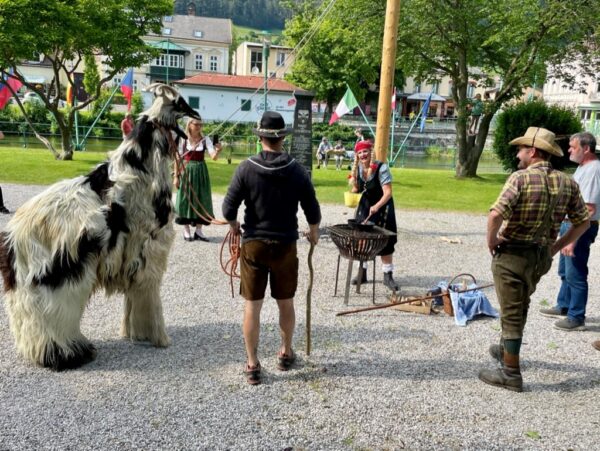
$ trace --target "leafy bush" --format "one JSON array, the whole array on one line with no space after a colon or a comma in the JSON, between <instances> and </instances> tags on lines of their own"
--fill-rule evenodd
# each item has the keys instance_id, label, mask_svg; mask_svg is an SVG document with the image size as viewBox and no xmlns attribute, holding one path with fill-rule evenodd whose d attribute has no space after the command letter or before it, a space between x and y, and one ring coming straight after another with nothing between
<instances>
[{"instance_id":1,"label":"leafy bush","mask_svg":"<svg viewBox=\"0 0 600 451\"><path fill-rule=\"evenodd\" d=\"M545 128L555 133L557 138L557 143L562 149L564 154L562 158L552 156L551 163L555 168L561 169L569 164L568 148L569 136L582 130L582 125L575 112L569 109L557 106L549 106L542 100L513 104L505 109L497 118L493 149L506 170L516 170L518 165L516 147L508 144L512 139L524 135L528 127L533 126Z\"/></svg>"}]
</instances>

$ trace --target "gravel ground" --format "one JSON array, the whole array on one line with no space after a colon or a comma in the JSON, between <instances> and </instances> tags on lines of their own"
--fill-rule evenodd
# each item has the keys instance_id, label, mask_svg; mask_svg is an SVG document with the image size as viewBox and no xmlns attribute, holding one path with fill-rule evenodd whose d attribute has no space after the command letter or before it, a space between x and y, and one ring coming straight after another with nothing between
<instances>
[{"instance_id":1,"label":"gravel ground","mask_svg":"<svg viewBox=\"0 0 600 451\"><path fill-rule=\"evenodd\" d=\"M163 304L172 346L164 350L118 338L122 299L95 294L84 316L82 330L98 348L98 359L75 372L55 373L31 365L16 356L4 310L0 317L0 406L0 450L38 449L275 449L598 449L600 434L600 353L589 344L600 337L600 251L593 250L590 264L591 294L588 307L587 331L566 333L552 328L552 321L537 312L545 300L552 303L558 288L556 265L540 284L533 300L522 351L525 391L519 394L487 386L477 379L478 368L495 366L486 349L499 337L499 320L482 318L461 329L445 314L428 316L386 309L336 318L335 313L344 309L342 296L333 297L337 251L333 243L324 236L313 254L316 270L312 299L312 354L305 356L305 304L308 275L306 260L309 245L299 241L300 281L297 297L297 331L295 343L300 359L298 368L283 374L275 368L275 355L279 344L276 303L267 298L262 313L260 355L265 372L264 384L254 387L247 385L241 373L245 357L240 326L243 302L239 296L231 300L227 278L219 268L219 246L227 228L214 226L206 229L211 243L184 242L179 228L162 289ZM491 282L490 259L485 246L485 216L398 210L399 240L396 250L396 277L404 293L422 293L442 280L462 272L473 273L481 284ZM2 185L6 204L11 211L43 188L35 186ZM343 206L323 206L323 226L344 222L352 212ZM367 285L361 294L351 293L348 309L371 305L371 285ZM386 291L379 282L376 287L377 302L386 302ZM493 304L498 305L493 290L485 290ZM0 230L11 216L0 215ZM215 197L215 211L219 211L221 198ZM340 270L340 285L345 282L345 270Z\"/></svg>"}]
</instances>

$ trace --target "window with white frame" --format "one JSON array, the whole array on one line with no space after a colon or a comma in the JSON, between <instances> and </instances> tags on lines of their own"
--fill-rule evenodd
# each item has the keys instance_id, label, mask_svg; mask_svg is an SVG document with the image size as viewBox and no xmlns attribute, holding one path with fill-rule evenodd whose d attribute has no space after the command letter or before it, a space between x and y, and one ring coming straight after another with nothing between
<instances>
[{"instance_id":1,"label":"window with white frame","mask_svg":"<svg viewBox=\"0 0 600 451\"><path fill-rule=\"evenodd\" d=\"M203 55L201 54L196 54L195 57L195 70L203 71Z\"/></svg>"},{"instance_id":2,"label":"window with white frame","mask_svg":"<svg viewBox=\"0 0 600 451\"><path fill-rule=\"evenodd\" d=\"M279 51L277 54L276 64L278 67L283 66L286 58L286 54L283 52Z\"/></svg>"},{"instance_id":3,"label":"window with white frame","mask_svg":"<svg viewBox=\"0 0 600 451\"><path fill-rule=\"evenodd\" d=\"M165 16L164 15L163 22L172 22L173 18L172 16Z\"/></svg>"},{"instance_id":4,"label":"window with white frame","mask_svg":"<svg viewBox=\"0 0 600 451\"><path fill-rule=\"evenodd\" d=\"M179 68L183 68L184 60L182 55L172 54L162 54L158 56L160 57L155 58L153 62L154 67L155 66Z\"/></svg>"},{"instance_id":5,"label":"window with white frame","mask_svg":"<svg viewBox=\"0 0 600 451\"><path fill-rule=\"evenodd\" d=\"M432 85L432 92L435 94L439 94L439 89L440 83L436 81Z\"/></svg>"},{"instance_id":6,"label":"window with white frame","mask_svg":"<svg viewBox=\"0 0 600 451\"><path fill-rule=\"evenodd\" d=\"M203 36L203 32L199 30L194 30L193 32L193 36L197 38L202 38Z\"/></svg>"},{"instance_id":7,"label":"window with white frame","mask_svg":"<svg viewBox=\"0 0 600 451\"><path fill-rule=\"evenodd\" d=\"M210 56L210 71L212 71L216 72L218 69L218 57L213 55L214 56Z\"/></svg>"},{"instance_id":8,"label":"window with white frame","mask_svg":"<svg viewBox=\"0 0 600 451\"><path fill-rule=\"evenodd\" d=\"M162 34L165 35L171 35L172 31L172 29L170 28L163 28L162 30Z\"/></svg>"},{"instance_id":9,"label":"window with white frame","mask_svg":"<svg viewBox=\"0 0 600 451\"><path fill-rule=\"evenodd\" d=\"M119 76L115 76L112 80L112 86L118 86L121 84L122 80L123 79ZM138 91L138 82L134 77L133 82L133 89L134 91Z\"/></svg>"}]
</instances>

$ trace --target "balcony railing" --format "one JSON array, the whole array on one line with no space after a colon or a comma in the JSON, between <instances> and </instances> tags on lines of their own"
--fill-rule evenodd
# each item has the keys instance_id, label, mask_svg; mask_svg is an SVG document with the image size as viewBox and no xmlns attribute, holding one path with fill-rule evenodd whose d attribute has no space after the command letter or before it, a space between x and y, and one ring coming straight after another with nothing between
<instances>
[{"instance_id":1,"label":"balcony railing","mask_svg":"<svg viewBox=\"0 0 600 451\"><path fill-rule=\"evenodd\" d=\"M152 79L156 79L167 80L171 81L178 80L185 78L185 68L177 68L161 66L150 66L149 74Z\"/></svg>"}]
</instances>

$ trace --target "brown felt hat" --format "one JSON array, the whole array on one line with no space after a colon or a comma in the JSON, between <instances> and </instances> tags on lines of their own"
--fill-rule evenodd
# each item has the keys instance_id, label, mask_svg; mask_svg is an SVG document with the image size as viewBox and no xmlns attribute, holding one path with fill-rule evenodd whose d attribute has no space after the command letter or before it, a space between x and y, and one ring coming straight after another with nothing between
<instances>
[{"instance_id":1,"label":"brown felt hat","mask_svg":"<svg viewBox=\"0 0 600 451\"><path fill-rule=\"evenodd\" d=\"M563 150L555 143L555 134L547 129L539 127L529 127L524 136L513 139L509 144L519 146L529 146L549 153L556 156L563 157Z\"/></svg>"}]
</instances>

